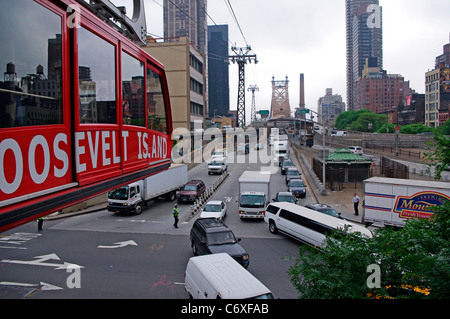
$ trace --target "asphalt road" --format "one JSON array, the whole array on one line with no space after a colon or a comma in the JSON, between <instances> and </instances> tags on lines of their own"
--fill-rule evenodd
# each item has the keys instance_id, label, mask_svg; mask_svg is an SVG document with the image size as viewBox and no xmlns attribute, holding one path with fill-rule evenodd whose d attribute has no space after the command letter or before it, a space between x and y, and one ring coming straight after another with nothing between
<instances>
[{"instance_id":1,"label":"asphalt road","mask_svg":"<svg viewBox=\"0 0 450 319\"><path fill-rule=\"evenodd\" d=\"M37 223L31 223L0 234L0 299L85 298L111 298L132 299L143 298L186 299L188 296L184 288L184 272L189 258L193 256L188 235L196 216L190 219L190 204L179 205L181 213L179 228L174 229L171 212L174 203L155 199L139 216L123 216L103 211L56 221L45 221L43 232L37 232ZM297 299L297 294L290 281L286 271L293 265L301 244L283 235L274 235L269 232L268 227L262 220L240 221L237 210L238 178L246 170L260 169L260 164L251 163L247 155L245 163L229 163L229 175L211 199L219 199L227 202L228 212L225 222L234 232L250 255L249 271L269 288L278 299ZM201 163L189 171L189 179L201 179L210 187L219 176L208 175L206 163ZM286 190L284 179L279 170L271 176L271 196L275 196L276 192ZM306 198L301 200L302 205L313 200L308 193Z\"/></svg>"}]
</instances>

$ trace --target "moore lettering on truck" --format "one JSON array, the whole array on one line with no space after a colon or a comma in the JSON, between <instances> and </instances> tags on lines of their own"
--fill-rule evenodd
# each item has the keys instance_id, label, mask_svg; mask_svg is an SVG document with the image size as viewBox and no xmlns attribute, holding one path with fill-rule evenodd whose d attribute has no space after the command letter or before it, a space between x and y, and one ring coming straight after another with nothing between
<instances>
[{"instance_id":1,"label":"moore lettering on truck","mask_svg":"<svg viewBox=\"0 0 450 319\"><path fill-rule=\"evenodd\" d=\"M364 198L365 196L363 222L367 224L380 223L388 226L403 227L408 220L415 218L429 219L434 215L434 207L444 205L450 198L450 184L442 182L407 180L403 179L381 178L377 177L368 179L364 181Z\"/></svg>"}]
</instances>

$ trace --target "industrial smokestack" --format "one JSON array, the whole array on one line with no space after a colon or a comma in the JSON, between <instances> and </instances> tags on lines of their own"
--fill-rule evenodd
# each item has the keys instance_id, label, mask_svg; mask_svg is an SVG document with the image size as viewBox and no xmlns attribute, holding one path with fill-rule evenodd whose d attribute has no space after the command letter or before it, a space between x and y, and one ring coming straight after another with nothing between
<instances>
[{"instance_id":1,"label":"industrial smokestack","mask_svg":"<svg viewBox=\"0 0 450 319\"><path fill-rule=\"evenodd\" d=\"M299 105L300 109L304 109L305 107L305 102L304 85L304 73L300 74L300 100Z\"/></svg>"}]
</instances>

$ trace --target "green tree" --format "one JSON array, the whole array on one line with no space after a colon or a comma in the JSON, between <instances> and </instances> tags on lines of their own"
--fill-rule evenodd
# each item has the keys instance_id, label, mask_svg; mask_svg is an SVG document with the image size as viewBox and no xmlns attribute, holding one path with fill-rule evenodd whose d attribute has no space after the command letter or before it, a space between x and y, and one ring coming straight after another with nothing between
<instances>
[{"instance_id":1,"label":"green tree","mask_svg":"<svg viewBox=\"0 0 450 319\"><path fill-rule=\"evenodd\" d=\"M340 114L339 114L337 118L336 117L335 125L338 129L345 130L353 123L357 121L360 115L367 112L372 112L368 110L359 110L357 111L347 111Z\"/></svg>"},{"instance_id":2,"label":"green tree","mask_svg":"<svg viewBox=\"0 0 450 319\"><path fill-rule=\"evenodd\" d=\"M352 111L347 111L340 114L336 119L335 126L339 129L345 130L349 127L351 130L365 132L374 132L378 130L387 120L387 116L385 115L373 113L373 112L369 110L363 109L364 110ZM369 128L369 123L371 123L373 127Z\"/></svg>"},{"instance_id":3,"label":"green tree","mask_svg":"<svg viewBox=\"0 0 450 319\"><path fill-rule=\"evenodd\" d=\"M450 120L447 120L443 125L438 127L438 130L440 134L445 135L450 135Z\"/></svg>"},{"instance_id":4,"label":"green tree","mask_svg":"<svg viewBox=\"0 0 450 319\"><path fill-rule=\"evenodd\" d=\"M379 133L395 133L395 125L391 123L388 123L386 126L386 122L385 124L379 127L377 131ZM385 128L388 127L388 129Z\"/></svg>"},{"instance_id":5,"label":"green tree","mask_svg":"<svg viewBox=\"0 0 450 319\"><path fill-rule=\"evenodd\" d=\"M432 132L433 130L433 128L426 126L420 123L415 123L417 124L412 124L406 125L401 127L400 133L405 134L418 134L426 132Z\"/></svg>"},{"instance_id":6,"label":"green tree","mask_svg":"<svg viewBox=\"0 0 450 319\"><path fill-rule=\"evenodd\" d=\"M434 137L432 141L428 145L429 150L425 154L425 159L429 160L431 164L428 169L429 172L433 166L435 168L434 179L439 180L443 171L450 167L450 137L439 133L445 129L443 129L434 131Z\"/></svg>"}]
</instances>

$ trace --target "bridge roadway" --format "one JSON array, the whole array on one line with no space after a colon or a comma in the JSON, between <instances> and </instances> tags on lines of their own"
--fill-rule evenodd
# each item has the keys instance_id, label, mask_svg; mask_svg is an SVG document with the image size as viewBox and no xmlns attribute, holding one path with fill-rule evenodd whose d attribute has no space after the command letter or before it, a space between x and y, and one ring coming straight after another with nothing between
<instances>
[{"instance_id":1,"label":"bridge roadway","mask_svg":"<svg viewBox=\"0 0 450 319\"><path fill-rule=\"evenodd\" d=\"M190 217L190 204L179 204L181 213L179 228L175 230L171 213L174 203L155 199L139 216L120 216L104 210L63 219L44 221L44 230L38 233L36 223L30 223L1 234L0 239L0 298L155 298L186 299L187 295L184 289L184 271L189 258L193 256L188 235L196 216ZM290 281L286 271L293 265L301 244L283 235L274 235L269 232L267 224L260 220L240 220L237 209L238 187L238 178L246 170L258 170L261 164L250 163L248 154L244 163L231 163L228 168L229 176L211 198L225 201L228 208L226 223L238 237L242 238L241 244L250 254L250 265L248 270L264 283L279 298L297 298L297 294ZM189 179L201 179L210 187L219 176L208 175L206 163L201 163L189 170ZM80 265L80 288L69 288L70 274L64 268L64 263ZM278 167L271 177L271 196L287 189L283 176ZM303 205L313 201L308 191L307 197L299 202Z\"/></svg>"}]
</instances>

